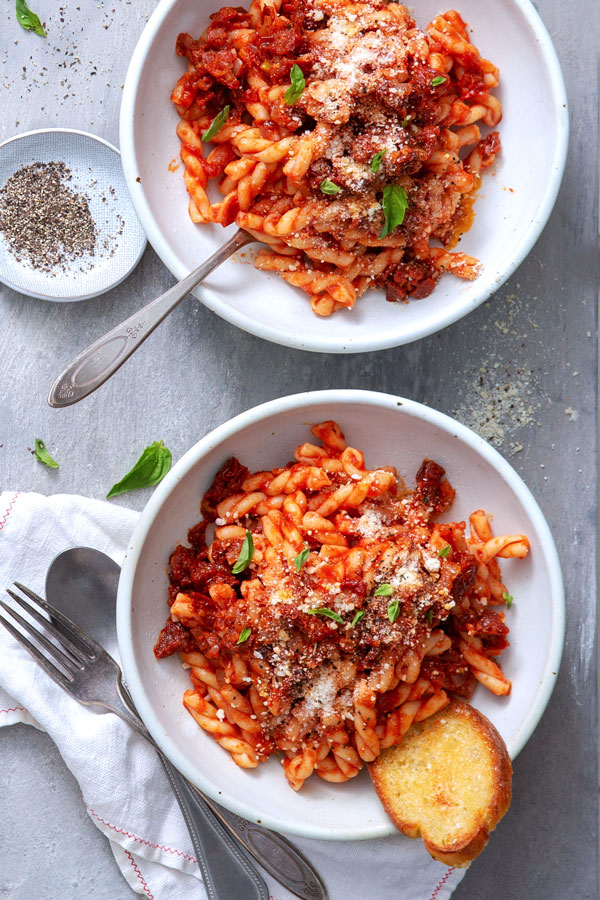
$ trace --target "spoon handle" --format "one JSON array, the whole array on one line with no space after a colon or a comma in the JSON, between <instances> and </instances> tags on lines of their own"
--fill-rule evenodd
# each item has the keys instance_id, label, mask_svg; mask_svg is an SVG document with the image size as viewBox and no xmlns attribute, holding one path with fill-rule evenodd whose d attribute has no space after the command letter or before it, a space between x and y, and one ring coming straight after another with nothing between
<instances>
[{"instance_id":1,"label":"spoon handle","mask_svg":"<svg viewBox=\"0 0 600 900\"><path fill-rule=\"evenodd\" d=\"M282 836L236 815L229 817L214 803L181 775L162 753L140 718L127 689L119 676L117 680L118 697L113 699L109 708L135 728L157 750L172 785L187 824L205 882L211 886L215 879L214 860L219 859L218 840L224 841L233 860L230 870L230 878L241 880L250 879L246 892L223 893L224 897L251 899L255 896L249 889L256 888L256 878L263 884L257 872L250 866L238 844L249 853L281 884L302 900L328 900L327 889L314 868L292 843ZM217 839L217 848L213 854L210 844ZM221 864L217 863L217 883Z\"/></svg>"},{"instance_id":2,"label":"spoon handle","mask_svg":"<svg viewBox=\"0 0 600 900\"><path fill-rule=\"evenodd\" d=\"M166 772L187 827L209 900L232 900L236 898L247 900L269 900L269 890L264 880L248 859L239 842L232 839L230 832L237 838L234 828L226 829L206 805L203 795L193 787L165 756L145 727L121 678L120 669L116 681L117 693L104 705L128 723L155 748Z\"/></svg>"},{"instance_id":3,"label":"spoon handle","mask_svg":"<svg viewBox=\"0 0 600 900\"><path fill-rule=\"evenodd\" d=\"M256 239L239 228L231 239L185 278L96 341L76 357L54 383L49 391L48 402L51 407L62 408L75 404L93 392L109 379L183 299L217 267L239 249Z\"/></svg>"},{"instance_id":4,"label":"spoon handle","mask_svg":"<svg viewBox=\"0 0 600 900\"><path fill-rule=\"evenodd\" d=\"M231 900L237 898L248 900L269 900L268 887L256 869L250 864L243 851L216 819L201 804L184 778L159 751L158 751L170 782L187 825L209 900Z\"/></svg>"},{"instance_id":5,"label":"spoon handle","mask_svg":"<svg viewBox=\"0 0 600 900\"><path fill-rule=\"evenodd\" d=\"M227 829L231 831L246 850L280 883L297 896L309 900L328 900L328 893L326 887L312 866L294 845L281 835L246 820L236 815L231 818L225 816L222 810L208 798L193 788L195 793Z\"/></svg>"}]
</instances>

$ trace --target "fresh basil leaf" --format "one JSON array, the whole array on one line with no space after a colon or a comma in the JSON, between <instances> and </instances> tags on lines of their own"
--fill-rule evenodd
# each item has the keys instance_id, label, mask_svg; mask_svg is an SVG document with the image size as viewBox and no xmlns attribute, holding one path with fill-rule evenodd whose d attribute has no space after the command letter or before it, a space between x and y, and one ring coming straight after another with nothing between
<instances>
[{"instance_id":1,"label":"fresh basil leaf","mask_svg":"<svg viewBox=\"0 0 600 900\"><path fill-rule=\"evenodd\" d=\"M341 191L341 187L336 184L328 179L324 179L320 184L320 189L324 194L329 195L335 195Z\"/></svg>"},{"instance_id":2,"label":"fresh basil leaf","mask_svg":"<svg viewBox=\"0 0 600 900\"><path fill-rule=\"evenodd\" d=\"M252 533L247 530L239 555L232 569L232 574L239 574L247 568L253 558L254 548Z\"/></svg>"},{"instance_id":3,"label":"fresh basil leaf","mask_svg":"<svg viewBox=\"0 0 600 900\"><path fill-rule=\"evenodd\" d=\"M393 587L388 583L384 583L380 585L375 591L373 596L390 596L393 592Z\"/></svg>"},{"instance_id":4,"label":"fresh basil leaf","mask_svg":"<svg viewBox=\"0 0 600 900\"><path fill-rule=\"evenodd\" d=\"M222 128L228 120L230 110L230 106L226 105L215 117L207 130L202 134L201 139L204 143L210 141Z\"/></svg>"},{"instance_id":5,"label":"fresh basil leaf","mask_svg":"<svg viewBox=\"0 0 600 900\"><path fill-rule=\"evenodd\" d=\"M25 30L30 30L41 36L46 36L46 33L37 14L33 12L29 9L25 0L16 0L16 16L19 23Z\"/></svg>"},{"instance_id":6,"label":"fresh basil leaf","mask_svg":"<svg viewBox=\"0 0 600 900\"><path fill-rule=\"evenodd\" d=\"M398 617L400 612L399 606L399 602L396 598L389 603L387 610L388 617L392 625Z\"/></svg>"},{"instance_id":7,"label":"fresh basil leaf","mask_svg":"<svg viewBox=\"0 0 600 900\"><path fill-rule=\"evenodd\" d=\"M438 552L438 556L444 558L448 557L450 554L451 550L450 545L446 545L445 547L441 548Z\"/></svg>"},{"instance_id":8,"label":"fresh basil leaf","mask_svg":"<svg viewBox=\"0 0 600 900\"><path fill-rule=\"evenodd\" d=\"M287 105L293 105L301 96L305 88L305 79L301 68L295 63L290 70L290 78L291 84L284 94L284 100Z\"/></svg>"},{"instance_id":9,"label":"fresh basil leaf","mask_svg":"<svg viewBox=\"0 0 600 900\"><path fill-rule=\"evenodd\" d=\"M502 597L505 602L508 609L510 609L514 602L514 597L506 592L503 592L503 593Z\"/></svg>"},{"instance_id":10,"label":"fresh basil leaf","mask_svg":"<svg viewBox=\"0 0 600 900\"><path fill-rule=\"evenodd\" d=\"M314 615L319 615L327 617L332 619L340 624L344 624L344 621L340 615L334 611L328 608L315 608L307 611L307 614Z\"/></svg>"},{"instance_id":11,"label":"fresh basil leaf","mask_svg":"<svg viewBox=\"0 0 600 900\"><path fill-rule=\"evenodd\" d=\"M156 485L162 480L171 467L172 457L170 450L166 447L162 441L158 441L145 448L140 457L131 470L118 482L111 488L107 495L107 500L129 491Z\"/></svg>"},{"instance_id":12,"label":"fresh basil leaf","mask_svg":"<svg viewBox=\"0 0 600 900\"><path fill-rule=\"evenodd\" d=\"M445 83L448 79L444 76L437 76L432 79L431 84L434 88L440 85Z\"/></svg>"},{"instance_id":13,"label":"fresh basil leaf","mask_svg":"<svg viewBox=\"0 0 600 900\"><path fill-rule=\"evenodd\" d=\"M58 468L59 464L51 457L46 448L44 442L40 439L36 438L35 441L35 451L34 451L36 459L51 468Z\"/></svg>"},{"instance_id":14,"label":"fresh basil leaf","mask_svg":"<svg viewBox=\"0 0 600 900\"><path fill-rule=\"evenodd\" d=\"M367 611L363 610L358 610L360 611L357 611L351 623L351 627L354 628L364 617Z\"/></svg>"},{"instance_id":15,"label":"fresh basil leaf","mask_svg":"<svg viewBox=\"0 0 600 900\"><path fill-rule=\"evenodd\" d=\"M310 551L309 547L305 547L295 558L294 562L297 572L300 572L300 570L306 561L309 555Z\"/></svg>"},{"instance_id":16,"label":"fresh basil leaf","mask_svg":"<svg viewBox=\"0 0 600 900\"><path fill-rule=\"evenodd\" d=\"M407 128L410 123L409 117L406 117L402 120L401 125L403 128Z\"/></svg>"},{"instance_id":17,"label":"fresh basil leaf","mask_svg":"<svg viewBox=\"0 0 600 900\"><path fill-rule=\"evenodd\" d=\"M433 621L433 609L429 609L426 614L426 617L430 625Z\"/></svg>"},{"instance_id":18,"label":"fresh basil leaf","mask_svg":"<svg viewBox=\"0 0 600 900\"><path fill-rule=\"evenodd\" d=\"M405 189L396 183L385 187L383 191L383 195L382 204L385 216L385 225L380 234L379 239L386 237L398 226L403 223L406 211L408 207L408 200Z\"/></svg>"},{"instance_id":19,"label":"fresh basil leaf","mask_svg":"<svg viewBox=\"0 0 600 900\"><path fill-rule=\"evenodd\" d=\"M387 147L374 155L371 161L370 166L372 173L377 174L381 166L382 159L384 155L387 151Z\"/></svg>"},{"instance_id":20,"label":"fresh basil leaf","mask_svg":"<svg viewBox=\"0 0 600 900\"><path fill-rule=\"evenodd\" d=\"M239 635L237 642L238 645L244 643L249 637L251 633L251 627L246 627L242 629Z\"/></svg>"}]
</instances>

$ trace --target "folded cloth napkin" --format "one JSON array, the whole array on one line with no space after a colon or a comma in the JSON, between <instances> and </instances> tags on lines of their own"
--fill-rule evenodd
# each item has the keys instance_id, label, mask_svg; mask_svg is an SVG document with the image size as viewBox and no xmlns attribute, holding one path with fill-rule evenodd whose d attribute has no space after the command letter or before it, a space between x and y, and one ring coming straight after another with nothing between
<instances>
[{"instance_id":1,"label":"folded cloth napkin","mask_svg":"<svg viewBox=\"0 0 600 900\"><path fill-rule=\"evenodd\" d=\"M62 691L11 636L0 626L0 726L23 722L45 730L55 743L66 764L79 783L89 816L108 839L116 861L133 891L156 900L196 900L207 896L201 881L189 835L171 789L154 750L124 722L112 714L100 715L85 708ZM33 493L3 492L0 496L0 588L17 580L43 595L46 572L55 555L72 546L89 546L104 551L120 564L138 513L106 503L68 495L46 497ZM465 872L432 861L420 842L399 836L381 840L335 843L294 838L294 842L312 862L327 885L332 900L447 900ZM292 900L293 895L263 872L273 900Z\"/></svg>"}]
</instances>

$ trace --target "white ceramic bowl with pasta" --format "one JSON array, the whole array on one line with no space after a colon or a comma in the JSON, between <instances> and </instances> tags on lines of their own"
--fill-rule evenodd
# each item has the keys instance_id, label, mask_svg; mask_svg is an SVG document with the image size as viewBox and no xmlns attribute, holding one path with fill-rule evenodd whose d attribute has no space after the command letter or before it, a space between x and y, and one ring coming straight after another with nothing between
<instances>
[{"instance_id":1,"label":"white ceramic bowl with pasta","mask_svg":"<svg viewBox=\"0 0 600 900\"><path fill-rule=\"evenodd\" d=\"M442 464L456 492L456 501L441 521L466 520L472 511L482 508L491 515L495 534L524 533L530 538L531 550L524 560L502 560L502 575L516 601L507 614L510 646L502 655L503 671L514 684L510 696L498 697L479 685L471 701L491 719L505 740L512 758L520 751L536 727L552 691L559 668L564 634L564 596L559 562L550 530L533 496L509 464L480 437L451 418L412 401L377 393L358 391L325 391L305 393L272 401L241 414L210 433L185 454L157 488L138 521L123 564L118 596L118 637L126 681L145 724L166 755L189 780L222 805L244 817L281 831L319 839L368 839L393 834L395 830L376 797L366 769L345 784L332 784L313 776L297 794L290 787L275 757L253 769L238 768L227 751L200 729L181 702L190 681L177 656L157 661L152 650L167 617L168 560L177 543L185 542L188 529L200 520L200 501L223 462L233 454L253 472L286 464L297 445L311 439L310 426L331 418L339 423L350 446L364 450L367 467L395 465L410 488L424 456Z\"/></svg>"},{"instance_id":2,"label":"white ceramic bowl with pasta","mask_svg":"<svg viewBox=\"0 0 600 900\"><path fill-rule=\"evenodd\" d=\"M305 292L284 282L277 274L253 269L253 250L246 250L219 267L194 294L209 308L234 325L270 341L305 350L338 353L370 351L399 345L427 336L460 319L493 294L531 251L551 212L561 183L568 141L568 120L565 89L559 64L546 29L529 0L461 0L455 5L472 30L472 39L483 55L500 67L501 81L497 94L505 113L499 128L503 149L485 178L476 201L474 225L462 238L460 250L481 261L483 269L476 281L466 281L445 274L429 298L390 304L381 290L370 290L358 300L354 309L343 309L324 319L313 314ZM223 5L221 0L161 0L149 21L134 52L127 75L121 111L120 144L126 178L135 209L157 254L177 278L182 278L226 241L237 226L194 225L188 216L188 198L179 161L180 143L175 131L179 118L168 96L186 67L175 51L176 36L183 30L198 38L209 22L209 15ZM447 8L434 0L423 0L413 7L418 26L424 28L430 19Z\"/></svg>"}]
</instances>

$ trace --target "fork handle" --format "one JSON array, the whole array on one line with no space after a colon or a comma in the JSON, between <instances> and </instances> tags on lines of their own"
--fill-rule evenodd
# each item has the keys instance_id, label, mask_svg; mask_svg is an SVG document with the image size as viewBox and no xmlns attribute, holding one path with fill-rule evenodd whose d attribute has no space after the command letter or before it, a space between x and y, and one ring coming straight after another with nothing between
<instances>
[{"instance_id":1,"label":"fork handle","mask_svg":"<svg viewBox=\"0 0 600 900\"><path fill-rule=\"evenodd\" d=\"M209 900L232 900L236 898L247 900L269 900L269 893L266 883L246 858L244 851L232 840L229 834L212 814L206 811L193 794L183 777L162 754L158 751L187 825L207 892Z\"/></svg>"},{"instance_id":2,"label":"fork handle","mask_svg":"<svg viewBox=\"0 0 600 900\"><path fill-rule=\"evenodd\" d=\"M164 755L144 725L124 684L118 679L116 685L117 690L109 708L128 723L156 749L170 782L187 826L204 882L209 900L269 900L269 892L265 882L248 859L244 850L231 836L223 825L207 807L201 794L193 789L186 780Z\"/></svg>"}]
</instances>

